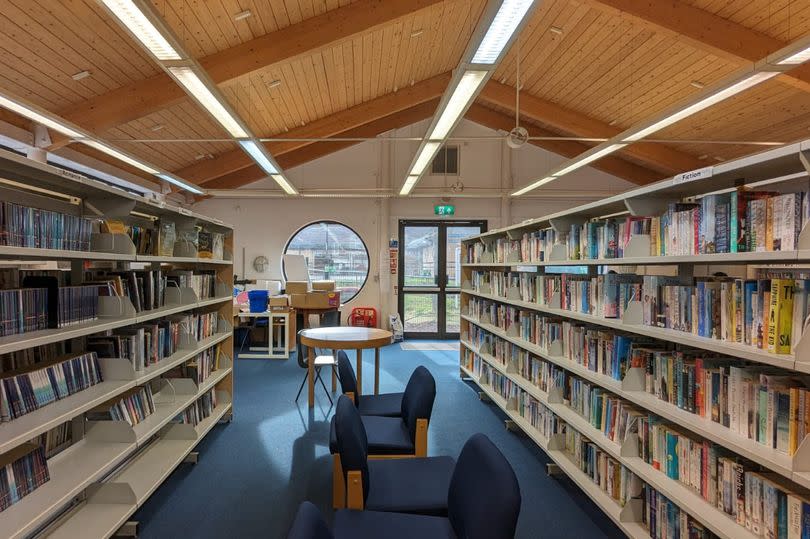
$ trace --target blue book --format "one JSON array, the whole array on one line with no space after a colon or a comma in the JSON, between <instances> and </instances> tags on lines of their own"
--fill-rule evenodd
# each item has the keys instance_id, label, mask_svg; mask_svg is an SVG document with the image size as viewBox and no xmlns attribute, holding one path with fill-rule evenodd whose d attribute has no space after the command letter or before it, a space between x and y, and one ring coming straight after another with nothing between
<instances>
[{"instance_id":1,"label":"blue book","mask_svg":"<svg viewBox=\"0 0 810 539\"><path fill-rule=\"evenodd\" d=\"M810 504L806 502L802 502L801 532L801 539L810 539Z\"/></svg>"},{"instance_id":2,"label":"blue book","mask_svg":"<svg viewBox=\"0 0 810 539\"><path fill-rule=\"evenodd\" d=\"M755 280L746 280L744 283L744 296L743 300L744 320L744 340L745 344L751 345L754 320L753 303L752 297L757 293L757 288L758 282Z\"/></svg>"},{"instance_id":3,"label":"blue book","mask_svg":"<svg viewBox=\"0 0 810 539\"><path fill-rule=\"evenodd\" d=\"M696 294L698 303L698 335L706 337L706 328L705 305L705 281L699 280L696 284L697 290Z\"/></svg>"},{"instance_id":4,"label":"blue book","mask_svg":"<svg viewBox=\"0 0 810 539\"><path fill-rule=\"evenodd\" d=\"M783 490L779 489L777 491L777 519L778 539L787 539L788 532L787 495Z\"/></svg>"},{"instance_id":5,"label":"blue book","mask_svg":"<svg viewBox=\"0 0 810 539\"><path fill-rule=\"evenodd\" d=\"M667 467L666 465L667 476L676 480L679 478L678 443L678 438L677 434L668 431L666 434L667 452Z\"/></svg>"}]
</instances>

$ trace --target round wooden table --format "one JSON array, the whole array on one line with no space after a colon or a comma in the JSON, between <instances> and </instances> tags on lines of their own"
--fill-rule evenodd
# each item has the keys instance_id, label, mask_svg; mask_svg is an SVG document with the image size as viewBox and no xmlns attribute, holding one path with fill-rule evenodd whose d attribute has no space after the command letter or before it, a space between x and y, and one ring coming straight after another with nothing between
<instances>
[{"instance_id":1,"label":"round wooden table","mask_svg":"<svg viewBox=\"0 0 810 539\"><path fill-rule=\"evenodd\" d=\"M357 350L356 361L356 369L358 393L362 393L362 350L375 348L375 373L374 390L375 394L379 394L379 378L380 348L391 343L393 335L390 331L375 328L353 327L342 326L304 329L299 332L302 345L307 346L309 351L308 370L308 399L309 407L314 407L314 371L315 347L336 350Z\"/></svg>"}]
</instances>

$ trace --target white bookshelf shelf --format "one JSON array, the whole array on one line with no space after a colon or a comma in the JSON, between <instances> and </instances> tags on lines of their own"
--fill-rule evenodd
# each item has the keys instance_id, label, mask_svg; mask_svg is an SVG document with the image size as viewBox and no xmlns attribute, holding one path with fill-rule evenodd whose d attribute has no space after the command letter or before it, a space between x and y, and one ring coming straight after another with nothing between
<instances>
[{"instance_id":1,"label":"white bookshelf shelf","mask_svg":"<svg viewBox=\"0 0 810 539\"><path fill-rule=\"evenodd\" d=\"M0 337L0 355L57 341L63 341L148 321L165 316L199 308L215 305L232 300L232 296L223 296L194 302L182 305L172 305L149 311L144 311L133 316L110 318L100 318L96 320L63 328L48 329L13 335Z\"/></svg>"},{"instance_id":2,"label":"white bookshelf shelf","mask_svg":"<svg viewBox=\"0 0 810 539\"><path fill-rule=\"evenodd\" d=\"M730 539L739 538L752 539L756 537L730 517L712 505L686 486L670 478L643 461L640 457L630 457L622 456L622 445L606 437L600 430L594 427L575 411L564 404L550 402L549 395L518 374L511 373L493 357L488 354L481 354L467 343L462 343L478 355L481 359L517 384L520 388L543 404L566 423L598 446L615 460L620 462L643 481L650 485L689 513L720 537ZM496 394L497 399L492 399L514 420L514 416L520 417L524 424L530 425L519 413L508 409L505 399Z\"/></svg>"},{"instance_id":3,"label":"white bookshelf shelf","mask_svg":"<svg viewBox=\"0 0 810 539\"><path fill-rule=\"evenodd\" d=\"M462 289L463 293L494 301L565 318L576 320L614 329L651 337L671 342L711 351L760 363L788 369L796 369L794 354L775 354L750 346L697 336L686 332L637 324L630 324L618 319L606 318L578 312L553 308L537 303L508 299L504 297L476 292L472 290Z\"/></svg>"},{"instance_id":4,"label":"white bookshelf shelf","mask_svg":"<svg viewBox=\"0 0 810 539\"><path fill-rule=\"evenodd\" d=\"M137 378L130 380L119 380L105 381L9 422L0 423L0 454L7 451L20 444L111 399L116 395L134 387L143 384L165 372L191 359L198 354L230 337L232 332L221 332L199 342L195 348L181 350L169 357L141 371L135 371Z\"/></svg>"},{"instance_id":5,"label":"white bookshelf shelf","mask_svg":"<svg viewBox=\"0 0 810 539\"><path fill-rule=\"evenodd\" d=\"M569 260L556 260L524 262L463 263L462 267L483 268L513 268L517 266L531 266L535 267L558 266L583 266L660 265L692 264L697 265L712 265L757 264L792 263L802 260L806 260L805 251L774 251L772 252L749 252L672 256L656 256Z\"/></svg>"},{"instance_id":6,"label":"white bookshelf shelf","mask_svg":"<svg viewBox=\"0 0 810 539\"><path fill-rule=\"evenodd\" d=\"M9 422L0 423L0 453L3 453L74 417L80 415L94 407L135 386L135 381L105 381L34 411Z\"/></svg>"},{"instance_id":7,"label":"white bookshelf shelf","mask_svg":"<svg viewBox=\"0 0 810 539\"><path fill-rule=\"evenodd\" d=\"M91 442L83 440L49 460L50 480L42 486L3 512L0 521L0 536L12 539L22 538L34 530L52 513L69 502L86 487L103 476L135 449L135 442Z\"/></svg>"},{"instance_id":8,"label":"white bookshelf shelf","mask_svg":"<svg viewBox=\"0 0 810 539\"><path fill-rule=\"evenodd\" d=\"M563 368L575 375L602 387L636 405L685 428L709 440L727 448L790 479L796 479L791 457L738 434L720 424L691 413L659 399L655 396L644 391L632 391L623 389L622 382L605 375L592 371L564 357L550 354L542 348L518 337L510 336L494 325L484 323L463 314L462 319L474 324L491 333L526 350L539 357ZM462 341L469 349L480 355L476 348L468 342Z\"/></svg>"},{"instance_id":9,"label":"white bookshelf shelf","mask_svg":"<svg viewBox=\"0 0 810 539\"><path fill-rule=\"evenodd\" d=\"M464 286L461 291L462 312L466 312L470 299L476 297L552 316L695 348L796 372L810 373L810 362L806 357L810 332L798 343L795 354L775 354L747 345L708 338L670 329L642 325L633 308L625 319L610 319L562 309L537 303L518 300L515 291L510 290L508 297L494 295L486 285L478 292L470 289L471 276L476 268L509 271L542 273L545 266L642 266L644 275L656 273L657 269L645 267L675 265L689 277L694 273L687 266L733 265L760 268L777 267L789 269L807 266L810 261L810 227L805 226L798 239L798 249L792 251L727 253L678 256L649 256L649 237L633 236L622 259L566 260L567 252L564 244L555 245L543 262L522 262L515 260L517 253L512 253L502 262L494 262L494 241L499 238L520 239L524 233L549 228L566 232L572 224L622 215L658 215L671 202L696 199L706 194L731 191L742 186L786 193L806 190L810 168L805 166L810 150L809 140L771 149L758 154L689 172L604 199L464 239L463 244L481 243L486 246L479 262L462 264ZM505 331L492 324L486 315L482 320L462 314L461 319L564 369L573 375L603 388L632 404L810 489L810 440L805 439L796 454L791 456L760 444L719 424L691 413L646 392L637 369L622 381L594 371L565 357L556 345L544 349L523 339L513 330ZM721 510L714 507L693 490L647 464L634 453L609 440L554 395L551 403L546 394L516 373L512 364L502 365L485 349L480 351L470 343L462 329L462 354L469 349L549 408L574 429L586 436L643 480L721 537L754 537L751 533ZM616 503L599 503L600 491L596 491L571 462L546 440L502 398L483 385L482 390L555 460L558 464L616 522ZM480 381L462 365L461 369L480 385ZM629 536L634 534L622 527Z\"/></svg>"},{"instance_id":10,"label":"white bookshelf shelf","mask_svg":"<svg viewBox=\"0 0 810 539\"><path fill-rule=\"evenodd\" d=\"M135 495L139 507L184 459L212 427L227 413L231 405L230 398L223 402L219 402L212 415L202 421L193 429L198 436L191 439L175 439L163 437L150 446L119 474L113 481L129 484Z\"/></svg>"}]
</instances>

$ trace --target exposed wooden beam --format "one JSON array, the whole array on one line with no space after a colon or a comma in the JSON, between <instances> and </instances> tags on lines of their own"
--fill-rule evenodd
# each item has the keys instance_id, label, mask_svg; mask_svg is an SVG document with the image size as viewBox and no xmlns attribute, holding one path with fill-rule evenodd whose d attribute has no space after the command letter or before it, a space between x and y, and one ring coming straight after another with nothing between
<instances>
[{"instance_id":1,"label":"exposed wooden beam","mask_svg":"<svg viewBox=\"0 0 810 539\"><path fill-rule=\"evenodd\" d=\"M160 182L155 181L154 177L146 174L142 171L93 148L83 144L76 144L70 148L75 151L112 166L140 178L146 182L148 182L144 185L160 192L161 186ZM29 132L33 132L33 125L32 121L8 109L0 108L0 121ZM64 139L69 138L49 128L48 132L52 141ZM52 152L51 146L44 149L48 152ZM27 144L32 141L23 141Z\"/></svg>"},{"instance_id":2,"label":"exposed wooden beam","mask_svg":"<svg viewBox=\"0 0 810 539\"><path fill-rule=\"evenodd\" d=\"M328 47L438 3L444 0L360 0L344 7L332 10L200 59L202 65L214 82L219 84L284 61ZM185 91L167 75L161 74L137 81L59 111L61 116L95 133L100 133L110 128L142 117L173 104L184 98Z\"/></svg>"},{"instance_id":3,"label":"exposed wooden beam","mask_svg":"<svg viewBox=\"0 0 810 539\"><path fill-rule=\"evenodd\" d=\"M608 138L620 133L621 129L578 112L534 96L522 93L520 97L520 114L561 132L575 136ZM658 143L642 143L629 144L621 152L643 163L648 167L669 175L699 168L705 165L695 157ZM512 110L515 108L515 88L490 79L479 95L480 100Z\"/></svg>"},{"instance_id":4,"label":"exposed wooden beam","mask_svg":"<svg viewBox=\"0 0 810 539\"><path fill-rule=\"evenodd\" d=\"M639 165L614 156L609 156L592 163L591 167L638 185L644 185L661 179L663 175ZM479 104L472 104L466 115L467 119L489 128L498 130L509 131L514 127L514 118ZM568 158L577 156L589 149L588 145L574 141L547 140L529 140L531 144L557 154ZM555 136L556 134L535 126L525 126L531 136Z\"/></svg>"},{"instance_id":5,"label":"exposed wooden beam","mask_svg":"<svg viewBox=\"0 0 810 539\"><path fill-rule=\"evenodd\" d=\"M653 31L665 31L686 41L696 48L737 63L756 62L787 45L788 43L711 13L678 0L584 0L590 4L614 15L629 16ZM810 65L801 65L776 78L781 81L806 91L810 91Z\"/></svg>"},{"instance_id":6,"label":"exposed wooden beam","mask_svg":"<svg viewBox=\"0 0 810 539\"><path fill-rule=\"evenodd\" d=\"M439 102L437 98L374 120L363 125L349 129L335 135L343 137L374 137L391 130L409 125L425 119L433 115ZM285 153L277 158L279 165L286 170L360 143L352 141L320 141L310 143L295 150ZM257 166L253 165L222 176L206 183L204 187L210 189L230 189L237 188L262 179L268 176Z\"/></svg>"},{"instance_id":7,"label":"exposed wooden beam","mask_svg":"<svg viewBox=\"0 0 810 539\"><path fill-rule=\"evenodd\" d=\"M286 138L324 138L333 137L348 130L440 97L449 83L451 74L445 73L372 100L314 121L305 126L293 129L280 135ZM219 155L212 160L207 160L190 165L174 172L178 176L194 183L202 184L208 181L250 166L254 162L239 148ZM280 158L288 153L311 144L310 141L286 141L268 142L264 144L272 155L280 160L279 164L284 167Z\"/></svg>"}]
</instances>

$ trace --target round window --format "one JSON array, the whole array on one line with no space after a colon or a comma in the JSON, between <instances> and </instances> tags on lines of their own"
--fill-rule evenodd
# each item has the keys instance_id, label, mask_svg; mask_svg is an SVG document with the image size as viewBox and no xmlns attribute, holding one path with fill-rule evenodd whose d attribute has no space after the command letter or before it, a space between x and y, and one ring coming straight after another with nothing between
<instances>
[{"instance_id":1,"label":"round window","mask_svg":"<svg viewBox=\"0 0 810 539\"><path fill-rule=\"evenodd\" d=\"M319 221L305 226L297 231L291 238L285 248L285 254L296 254L305 256L311 280L333 280L341 294L341 303L347 303L357 295L367 280L369 269L369 255L365 244L355 231L340 223L329 221Z\"/></svg>"}]
</instances>

